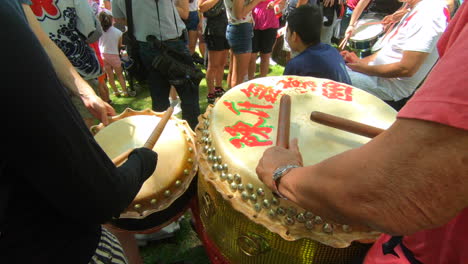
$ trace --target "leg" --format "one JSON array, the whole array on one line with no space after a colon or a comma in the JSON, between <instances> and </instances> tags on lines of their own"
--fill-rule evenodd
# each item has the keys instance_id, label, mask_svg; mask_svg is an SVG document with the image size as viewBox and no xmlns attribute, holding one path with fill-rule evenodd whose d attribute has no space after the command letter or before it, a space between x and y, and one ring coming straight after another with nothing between
<instances>
[{"instance_id":1,"label":"leg","mask_svg":"<svg viewBox=\"0 0 468 264\"><path fill-rule=\"evenodd\" d=\"M104 70L106 73L108 80L109 83L113 91L115 96L120 96L120 92L117 88L115 83L114 74L113 70L111 65L107 63L104 63Z\"/></svg>"},{"instance_id":2,"label":"leg","mask_svg":"<svg viewBox=\"0 0 468 264\"><path fill-rule=\"evenodd\" d=\"M234 57L231 49L230 51L229 49L229 61L228 74L227 78L228 88L232 88L233 74L233 67Z\"/></svg>"},{"instance_id":3,"label":"leg","mask_svg":"<svg viewBox=\"0 0 468 264\"><path fill-rule=\"evenodd\" d=\"M191 55L195 52L196 44L197 46L198 36L198 31L196 30L189 30L188 33L189 39L188 44L188 48Z\"/></svg>"},{"instance_id":4,"label":"leg","mask_svg":"<svg viewBox=\"0 0 468 264\"><path fill-rule=\"evenodd\" d=\"M270 62L271 53L261 53L260 55L261 59L260 68L260 77L264 77L268 75Z\"/></svg>"},{"instance_id":5,"label":"leg","mask_svg":"<svg viewBox=\"0 0 468 264\"><path fill-rule=\"evenodd\" d=\"M172 85L170 91L169 95L171 100L177 100L177 94L176 90Z\"/></svg>"},{"instance_id":6,"label":"leg","mask_svg":"<svg viewBox=\"0 0 468 264\"><path fill-rule=\"evenodd\" d=\"M248 53L234 54L234 64L233 66L235 75L234 80L233 86L235 86L244 82L244 79L248 71L249 62L252 55L252 53Z\"/></svg>"},{"instance_id":7,"label":"leg","mask_svg":"<svg viewBox=\"0 0 468 264\"><path fill-rule=\"evenodd\" d=\"M119 82L121 86L125 96L128 96L128 90L127 92L126 82L123 74L123 70L120 64L119 66L114 68L114 70L117 76Z\"/></svg>"},{"instance_id":8,"label":"leg","mask_svg":"<svg viewBox=\"0 0 468 264\"><path fill-rule=\"evenodd\" d=\"M108 87L106 86L106 82L105 80L106 74L104 74L99 77L98 78L98 88L100 96L105 102L110 102L109 91Z\"/></svg>"},{"instance_id":9,"label":"leg","mask_svg":"<svg viewBox=\"0 0 468 264\"><path fill-rule=\"evenodd\" d=\"M257 53L251 53L251 57L249 62L248 71L248 79L251 80L255 77L256 67Z\"/></svg>"}]
</instances>

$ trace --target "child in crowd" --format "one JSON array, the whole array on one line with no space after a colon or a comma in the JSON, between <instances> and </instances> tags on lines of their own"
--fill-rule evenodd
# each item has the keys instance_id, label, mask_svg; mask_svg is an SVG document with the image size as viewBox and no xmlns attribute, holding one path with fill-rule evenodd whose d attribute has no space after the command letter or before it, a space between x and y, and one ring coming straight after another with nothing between
<instances>
[{"instance_id":1,"label":"child in crowd","mask_svg":"<svg viewBox=\"0 0 468 264\"><path fill-rule=\"evenodd\" d=\"M103 34L99 40L99 46L102 56L104 63L104 70L107 75L109 83L112 89L115 96L123 96L127 97L128 95L125 79L123 73L122 65L119 54L119 50L122 45L122 32L113 26L113 17L110 11L106 10L99 13L99 19L103 30ZM121 86L123 91L118 90L115 83L114 74L116 75Z\"/></svg>"},{"instance_id":2,"label":"child in crowd","mask_svg":"<svg viewBox=\"0 0 468 264\"><path fill-rule=\"evenodd\" d=\"M292 51L298 55L291 59L286 66L283 75L291 75L308 76L320 78L324 78L344 83L351 84L350 78L346 70L346 66L342 57L335 48L327 44L321 43L321 32L323 19L320 7L316 5L304 5L292 10L287 19L286 39Z\"/></svg>"}]
</instances>

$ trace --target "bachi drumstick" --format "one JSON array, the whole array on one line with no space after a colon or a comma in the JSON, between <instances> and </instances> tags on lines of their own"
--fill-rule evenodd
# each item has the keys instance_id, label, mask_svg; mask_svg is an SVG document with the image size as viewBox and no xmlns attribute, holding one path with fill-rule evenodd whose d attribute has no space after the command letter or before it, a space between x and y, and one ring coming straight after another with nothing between
<instances>
[{"instance_id":1,"label":"bachi drumstick","mask_svg":"<svg viewBox=\"0 0 468 264\"><path fill-rule=\"evenodd\" d=\"M375 137L385 130L375 127L371 126L340 117L325 113L317 111L313 111L310 116L310 119L315 122L328 126L349 132L363 136L371 138Z\"/></svg>"},{"instance_id":2,"label":"bachi drumstick","mask_svg":"<svg viewBox=\"0 0 468 264\"><path fill-rule=\"evenodd\" d=\"M283 95L280 100L278 125L276 146L277 145L288 149L289 145L290 122L291 108L291 99L289 95Z\"/></svg>"},{"instance_id":3,"label":"bachi drumstick","mask_svg":"<svg viewBox=\"0 0 468 264\"><path fill-rule=\"evenodd\" d=\"M153 148L163 131L167 123L172 115L174 109L173 107L169 107L163 115L160 120L143 146L144 147L149 149L153 149ZM112 161L116 166L122 163L134 149L135 148L130 148L130 149L124 152L112 160Z\"/></svg>"}]
</instances>

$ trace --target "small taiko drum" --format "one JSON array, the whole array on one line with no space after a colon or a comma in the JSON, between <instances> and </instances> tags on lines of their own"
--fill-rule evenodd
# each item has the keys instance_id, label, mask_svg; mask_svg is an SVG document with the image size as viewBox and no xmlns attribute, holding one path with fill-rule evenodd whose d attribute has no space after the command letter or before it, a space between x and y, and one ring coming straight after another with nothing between
<instances>
[{"instance_id":1,"label":"small taiko drum","mask_svg":"<svg viewBox=\"0 0 468 264\"><path fill-rule=\"evenodd\" d=\"M261 77L239 85L227 92L199 118L199 124L196 130L199 168L198 185L199 210L204 232L208 238L204 243L218 250L229 263L247 264L252 263L315 263L331 263L335 264L348 263L355 257L363 256L368 246L354 241L376 239L380 233L367 228L332 222L287 200L277 198L256 176L256 167L265 150L276 143L280 97L285 94L291 96L290 138L298 138L300 148L305 166L312 165L337 154L360 146L368 142L368 138L309 121L311 112L319 111L338 116L383 129L387 128L395 121L396 113L391 107L373 95L348 85L325 79L293 76Z\"/></svg>"},{"instance_id":2,"label":"small taiko drum","mask_svg":"<svg viewBox=\"0 0 468 264\"><path fill-rule=\"evenodd\" d=\"M191 182L197 172L198 166L196 160L195 134L190 128L187 122L172 115L153 149L158 155L158 162L155 172L145 182L131 204L118 218L111 221L114 226L128 231L143 232L155 231L167 225L184 213L185 209L188 208L190 199L196 196L196 181ZM132 148L142 147L160 120L163 113L154 112L150 110L138 111L127 109L120 115L112 118L111 123L105 127L101 125L92 127L96 140L111 159Z\"/></svg>"},{"instance_id":3,"label":"small taiko drum","mask_svg":"<svg viewBox=\"0 0 468 264\"><path fill-rule=\"evenodd\" d=\"M356 52L371 52L373 46L384 33L384 29L383 26L378 19L369 18L365 18L359 20L356 26L356 29L354 33L350 38L348 42L350 49Z\"/></svg>"}]
</instances>

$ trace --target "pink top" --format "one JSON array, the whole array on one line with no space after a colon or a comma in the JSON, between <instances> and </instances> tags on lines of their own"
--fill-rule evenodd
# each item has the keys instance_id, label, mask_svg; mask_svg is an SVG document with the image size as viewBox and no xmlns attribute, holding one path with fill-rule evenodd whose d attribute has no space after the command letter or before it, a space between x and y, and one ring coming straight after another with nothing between
<instances>
[{"instance_id":1,"label":"pink top","mask_svg":"<svg viewBox=\"0 0 468 264\"><path fill-rule=\"evenodd\" d=\"M252 10L252 14L254 22L254 29L259 30L263 30L271 28L279 28L279 20L276 16L273 9L267 9L267 5L271 2L273 2L273 0L269 0L271 1L263 1L256 5L256 7Z\"/></svg>"},{"instance_id":2,"label":"pink top","mask_svg":"<svg viewBox=\"0 0 468 264\"><path fill-rule=\"evenodd\" d=\"M468 130L468 92L466 88L468 67L468 52L466 52L466 43L468 43L468 9L465 2L460 8L438 43L440 58L438 62L423 85L419 89L414 96L398 114L398 118L405 118L420 119L439 123L458 128ZM412 235L403 237L402 244L398 244L393 250L399 257L392 254L383 254L382 245L391 239L390 235L382 235L369 251L363 264L411 264L405 255L405 248L409 250L417 261L413 263L436 264L463 264L468 263L468 208L466 208L453 219L443 226L429 230L423 230Z\"/></svg>"}]
</instances>

